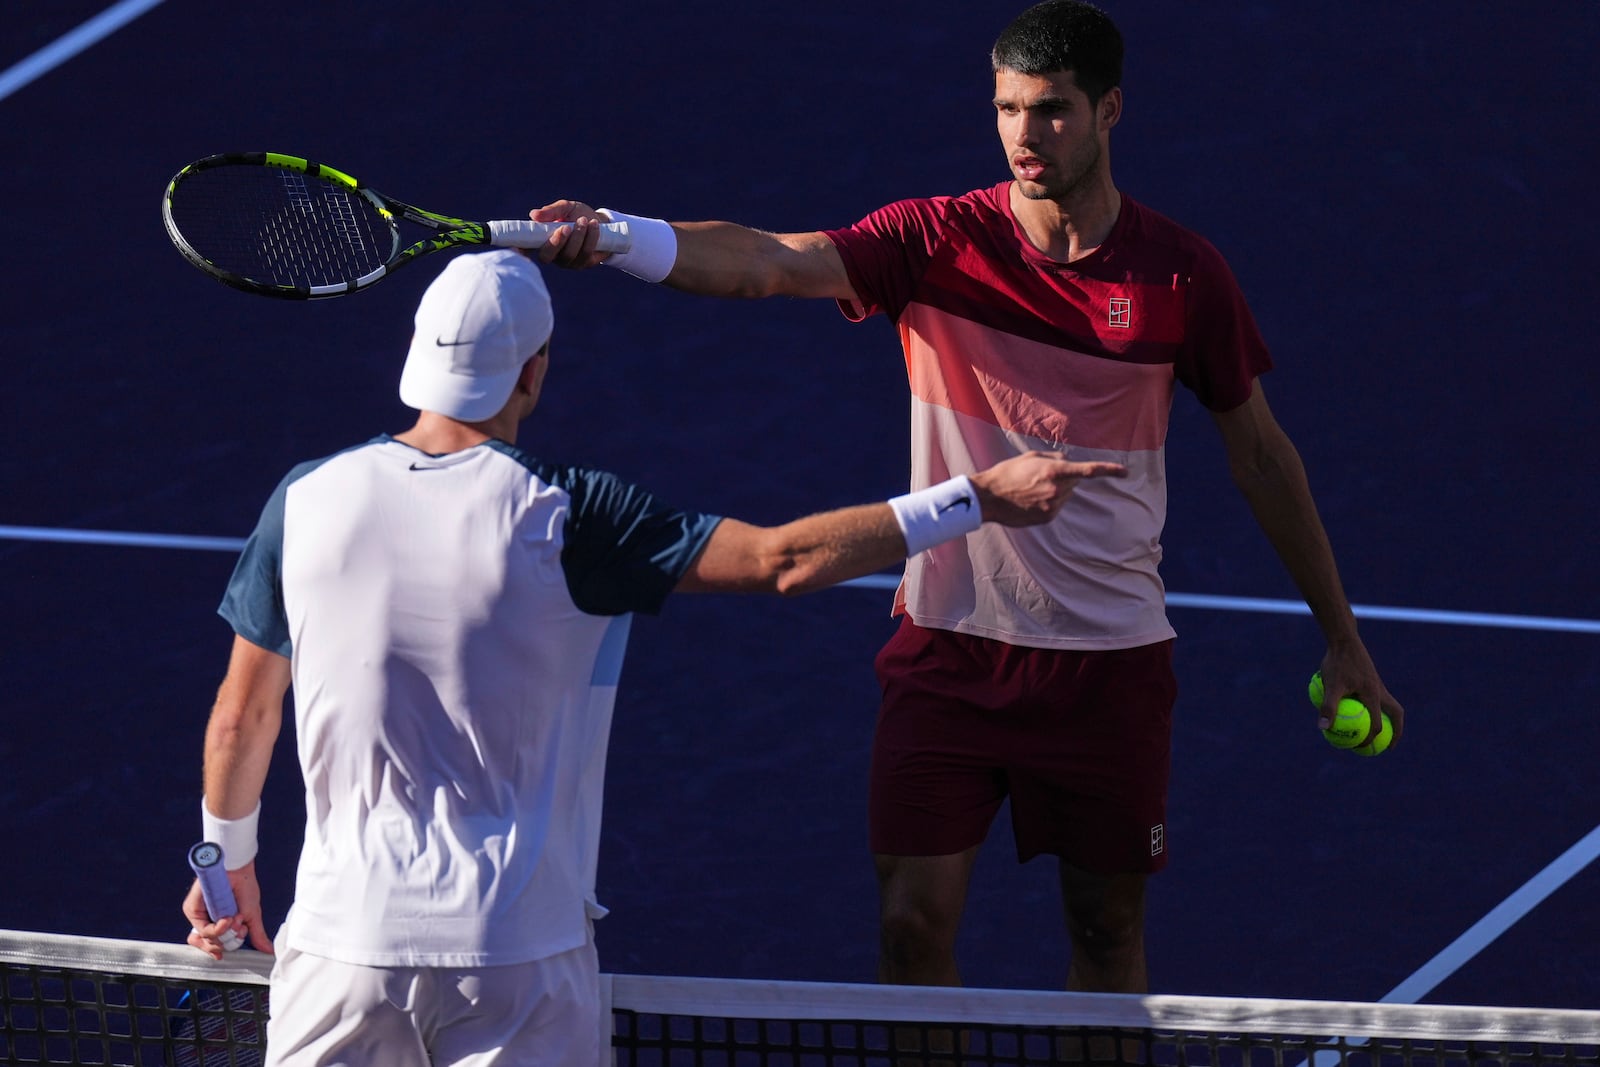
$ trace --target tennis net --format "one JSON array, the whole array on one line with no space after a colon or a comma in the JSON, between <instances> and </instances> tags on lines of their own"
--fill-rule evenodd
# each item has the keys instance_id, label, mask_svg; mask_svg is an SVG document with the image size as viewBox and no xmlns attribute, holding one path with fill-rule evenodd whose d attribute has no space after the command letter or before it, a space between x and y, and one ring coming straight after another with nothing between
<instances>
[{"instance_id":1,"label":"tennis net","mask_svg":"<svg viewBox=\"0 0 1600 1067\"><path fill-rule=\"evenodd\" d=\"M1170 996L1141 996L607 975L601 989L609 1007L613 1062L620 1067L850 1067L1144 1063L1159 1067L1600 1067L1600 1012ZM269 958L245 949L214 962L185 946L0 931L0 1065L89 1064L177 1067L255 1067L264 1061Z\"/></svg>"}]
</instances>

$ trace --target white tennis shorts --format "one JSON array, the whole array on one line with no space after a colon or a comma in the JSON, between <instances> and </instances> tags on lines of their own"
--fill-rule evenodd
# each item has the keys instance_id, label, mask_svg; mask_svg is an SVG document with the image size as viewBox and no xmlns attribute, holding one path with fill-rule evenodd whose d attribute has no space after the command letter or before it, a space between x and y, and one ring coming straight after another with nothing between
<instances>
[{"instance_id":1,"label":"white tennis shorts","mask_svg":"<svg viewBox=\"0 0 1600 1067\"><path fill-rule=\"evenodd\" d=\"M428 967L372 967L344 963L280 947L271 975L266 1067L599 1067L602 1053L598 960L592 939L586 945L555 956L523 964L470 968Z\"/></svg>"}]
</instances>

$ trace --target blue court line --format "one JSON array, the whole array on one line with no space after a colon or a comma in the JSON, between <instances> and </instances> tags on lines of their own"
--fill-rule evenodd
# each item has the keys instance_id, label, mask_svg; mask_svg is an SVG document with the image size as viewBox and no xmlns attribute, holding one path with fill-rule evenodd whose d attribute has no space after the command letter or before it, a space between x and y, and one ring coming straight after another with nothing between
<instances>
[{"instance_id":1,"label":"blue court line","mask_svg":"<svg viewBox=\"0 0 1600 1067\"><path fill-rule=\"evenodd\" d=\"M244 539L236 538L154 534L120 531L101 531L0 525L0 539L79 544L93 544L238 552L244 545ZM1577 633L1600 634L1600 620L1460 612L1367 605L1351 605L1356 617L1399 621ZM1165 598L1170 607L1230 611L1309 615L1309 608L1300 601L1171 593ZM851 587L891 590L898 587L901 578L890 574L876 574L839 583Z\"/></svg>"},{"instance_id":2,"label":"blue court line","mask_svg":"<svg viewBox=\"0 0 1600 1067\"><path fill-rule=\"evenodd\" d=\"M0 74L0 100L75 56L116 31L134 19L160 4L164 0L122 0L11 67Z\"/></svg>"}]
</instances>

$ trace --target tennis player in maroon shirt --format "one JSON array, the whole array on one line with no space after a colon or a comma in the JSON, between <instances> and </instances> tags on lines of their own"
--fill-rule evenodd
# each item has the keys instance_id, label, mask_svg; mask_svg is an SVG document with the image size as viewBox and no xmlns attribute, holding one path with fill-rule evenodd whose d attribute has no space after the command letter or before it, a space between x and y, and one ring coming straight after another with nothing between
<instances>
[{"instance_id":1,"label":"tennis player in maroon shirt","mask_svg":"<svg viewBox=\"0 0 1600 1067\"><path fill-rule=\"evenodd\" d=\"M1327 706L1350 694L1390 714L1398 740L1405 719L1363 644L1297 450L1275 419L1258 380L1272 362L1232 271L1211 243L1121 192L1111 178L1109 136L1121 117L1122 36L1104 12L1076 0L1047 0L1023 12L1000 34L992 53L995 119L1011 178L961 196L902 200L840 230L775 235L724 222L671 223L563 200L531 212L536 220L574 222L540 254L545 261L576 268L603 262L644 279L705 296L833 298L853 321L882 312L898 325L912 393L911 488L918 491L1028 449L1068 447L1074 457L1124 463L1128 477L1086 482L1054 522L1022 531L987 528L910 558L893 607L902 624L875 661L883 691L870 774L870 829L881 894L880 979L900 984L960 984L954 946L975 855L1003 801L1009 798L1020 859L1056 855L1072 951L1068 988L1136 992L1148 987L1143 937L1145 880L1169 858L1166 810L1174 684L1171 629L1158 570L1166 511L1165 447L1170 407L1180 384L1214 416L1232 476L1326 637ZM596 253L597 221L628 221L634 240L628 254Z\"/></svg>"}]
</instances>

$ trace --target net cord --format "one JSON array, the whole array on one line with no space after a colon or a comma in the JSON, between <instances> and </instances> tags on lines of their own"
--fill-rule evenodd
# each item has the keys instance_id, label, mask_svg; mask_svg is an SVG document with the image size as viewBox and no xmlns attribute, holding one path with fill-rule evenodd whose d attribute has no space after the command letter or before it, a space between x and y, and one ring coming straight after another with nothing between
<instances>
[{"instance_id":1,"label":"net cord","mask_svg":"<svg viewBox=\"0 0 1600 1067\"><path fill-rule=\"evenodd\" d=\"M796 1020L871 1019L886 1022L924 1022L1046 1026L1059 1024L1206 1033L1338 1034L1353 1037L1591 1045L1600 1040L1600 1011L1585 1010L1160 995L1112 994L608 974L602 976L603 1008L664 1015L711 1016L733 1019L782 1018ZM266 985L273 956L244 948L216 961L186 945L0 930L0 962L208 982Z\"/></svg>"}]
</instances>

